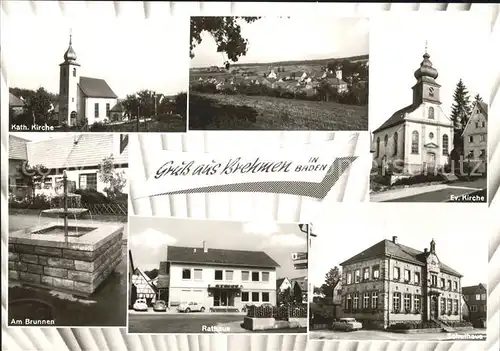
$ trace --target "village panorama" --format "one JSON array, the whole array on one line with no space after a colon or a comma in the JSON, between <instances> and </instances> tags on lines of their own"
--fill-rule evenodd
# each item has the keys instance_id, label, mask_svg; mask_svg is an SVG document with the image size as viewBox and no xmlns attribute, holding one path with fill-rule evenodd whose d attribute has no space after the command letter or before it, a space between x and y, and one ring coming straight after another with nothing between
<instances>
[{"instance_id":1,"label":"village panorama","mask_svg":"<svg viewBox=\"0 0 500 351\"><path fill-rule=\"evenodd\" d=\"M341 39L327 38L321 44L317 39L310 45L306 33L286 34L295 38L296 43L290 47L288 39L274 41L270 48L267 41L285 31L294 31L303 20L289 18L225 17L191 17L191 65L189 83L189 129L194 130L368 130L368 93L369 63L367 31L352 45ZM306 32L334 32L333 28L348 33L355 24L364 19L341 19L312 25ZM213 28L228 31L228 35L221 39ZM266 35L266 39L259 39L259 35Z\"/></svg>"}]
</instances>

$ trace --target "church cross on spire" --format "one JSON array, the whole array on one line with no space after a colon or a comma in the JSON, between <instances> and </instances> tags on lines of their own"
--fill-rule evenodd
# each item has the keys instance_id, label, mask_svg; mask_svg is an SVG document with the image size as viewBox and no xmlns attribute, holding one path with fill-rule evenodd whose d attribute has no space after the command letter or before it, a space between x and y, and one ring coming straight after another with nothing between
<instances>
[{"instance_id":1,"label":"church cross on spire","mask_svg":"<svg viewBox=\"0 0 500 351\"><path fill-rule=\"evenodd\" d=\"M428 51L428 42L426 39L425 44L425 52L427 55Z\"/></svg>"},{"instance_id":2,"label":"church cross on spire","mask_svg":"<svg viewBox=\"0 0 500 351\"><path fill-rule=\"evenodd\" d=\"M72 28L70 28L70 38L69 45L72 45Z\"/></svg>"}]
</instances>

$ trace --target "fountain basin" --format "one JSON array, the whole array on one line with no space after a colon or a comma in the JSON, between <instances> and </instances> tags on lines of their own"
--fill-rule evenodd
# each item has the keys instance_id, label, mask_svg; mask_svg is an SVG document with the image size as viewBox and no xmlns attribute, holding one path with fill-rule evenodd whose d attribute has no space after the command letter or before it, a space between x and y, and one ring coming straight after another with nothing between
<instances>
[{"instance_id":1,"label":"fountain basin","mask_svg":"<svg viewBox=\"0 0 500 351\"><path fill-rule=\"evenodd\" d=\"M68 226L69 230L74 229L78 236L65 236L62 227L59 223L50 223L9 233L9 279L18 280L26 284L44 287L85 297L91 295L114 270L122 258L122 245L123 225L109 224L78 224L78 226Z\"/></svg>"},{"instance_id":2,"label":"fountain basin","mask_svg":"<svg viewBox=\"0 0 500 351\"><path fill-rule=\"evenodd\" d=\"M52 208L50 209L42 210L41 213L43 214L57 216L63 216L67 215L73 217L79 217L89 212L89 210L84 208L68 208L66 212L63 208Z\"/></svg>"}]
</instances>

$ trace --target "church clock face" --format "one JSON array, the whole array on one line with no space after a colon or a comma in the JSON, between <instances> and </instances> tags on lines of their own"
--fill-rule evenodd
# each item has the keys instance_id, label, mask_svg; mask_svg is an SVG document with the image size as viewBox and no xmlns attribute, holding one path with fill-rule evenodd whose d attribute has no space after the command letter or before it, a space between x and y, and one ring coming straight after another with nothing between
<instances>
[{"instance_id":1,"label":"church clock face","mask_svg":"<svg viewBox=\"0 0 500 351\"><path fill-rule=\"evenodd\" d=\"M433 87L429 87L428 91L430 96L434 96L434 88Z\"/></svg>"}]
</instances>

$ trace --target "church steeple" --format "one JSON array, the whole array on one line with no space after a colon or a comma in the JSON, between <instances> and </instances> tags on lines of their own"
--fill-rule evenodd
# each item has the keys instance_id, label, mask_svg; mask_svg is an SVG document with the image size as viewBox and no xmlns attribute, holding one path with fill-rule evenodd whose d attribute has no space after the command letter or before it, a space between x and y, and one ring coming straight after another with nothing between
<instances>
[{"instance_id":1,"label":"church steeple","mask_svg":"<svg viewBox=\"0 0 500 351\"><path fill-rule=\"evenodd\" d=\"M416 84L412 87L413 91L413 104L417 106L425 102L429 102L437 104L441 104L439 96L439 89L441 86L435 81L438 76L438 71L434 68L429 56L427 40L425 46L425 51L422 62L420 63L420 67L414 72L414 76L417 80Z\"/></svg>"},{"instance_id":2,"label":"church steeple","mask_svg":"<svg viewBox=\"0 0 500 351\"><path fill-rule=\"evenodd\" d=\"M64 58L65 62L71 62L76 61L77 57L75 52L72 46L72 32L70 29L69 46L64 55Z\"/></svg>"}]
</instances>

